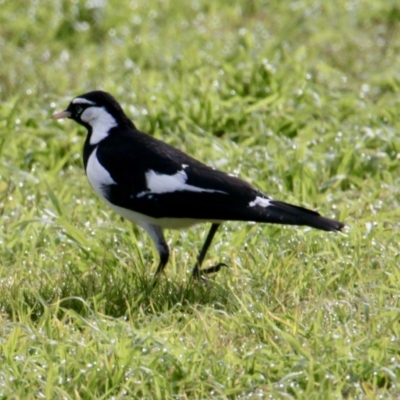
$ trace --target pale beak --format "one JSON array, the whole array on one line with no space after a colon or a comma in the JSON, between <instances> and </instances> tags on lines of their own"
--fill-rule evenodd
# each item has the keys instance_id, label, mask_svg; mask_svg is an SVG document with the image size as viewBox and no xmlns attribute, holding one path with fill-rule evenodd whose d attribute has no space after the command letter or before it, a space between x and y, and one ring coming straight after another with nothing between
<instances>
[{"instance_id":1,"label":"pale beak","mask_svg":"<svg viewBox=\"0 0 400 400\"><path fill-rule=\"evenodd\" d=\"M71 114L70 112L65 110L66 111L62 111L54 114L51 118L51 119L55 120L64 118L68 118L72 115Z\"/></svg>"}]
</instances>

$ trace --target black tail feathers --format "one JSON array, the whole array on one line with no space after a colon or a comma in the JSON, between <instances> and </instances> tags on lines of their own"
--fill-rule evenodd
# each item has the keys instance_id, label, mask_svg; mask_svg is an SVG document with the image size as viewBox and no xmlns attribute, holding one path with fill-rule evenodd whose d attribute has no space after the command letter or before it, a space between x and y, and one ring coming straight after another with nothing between
<instances>
[{"instance_id":1,"label":"black tail feathers","mask_svg":"<svg viewBox=\"0 0 400 400\"><path fill-rule=\"evenodd\" d=\"M336 220L324 217L314 211L301 207L274 200L271 200L269 205L265 210L263 222L268 222L272 223L294 225L307 226L326 231L341 231L345 224Z\"/></svg>"}]
</instances>

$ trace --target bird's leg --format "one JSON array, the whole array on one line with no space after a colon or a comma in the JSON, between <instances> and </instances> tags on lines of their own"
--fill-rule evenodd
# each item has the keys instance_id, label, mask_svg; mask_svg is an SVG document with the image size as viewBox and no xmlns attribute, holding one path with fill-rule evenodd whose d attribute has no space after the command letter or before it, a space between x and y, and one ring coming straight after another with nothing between
<instances>
[{"instance_id":1,"label":"bird's leg","mask_svg":"<svg viewBox=\"0 0 400 400\"><path fill-rule=\"evenodd\" d=\"M158 281L159 276L163 271L168 261L169 257L169 250L168 246L165 241L165 246L161 247L157 245L157 249L159 253L160 259L156 272L154 276L153 284L153 288L155 287Z\"/></svg>"},{"instance_id":2,"label":"bird's leg","mask_svg":"<svg viewBox=\"0 0 400 400\"><path fill-rule=\"evenodd\" d=\"M192 274L194 278L200 278L202 274L208 274L218 272L222 266L227 266L226 264L220 263L214 266L201 270L200 268L204 259L208 249L218 228L219 228L220 224L213 223L209 231L205 241L199 254L194 268Z\"/></svg>"},{"instance_id":3,"label":"bird's leg","mask_svg":"<svg viewBox=\"0 0 400 400\"><path fill-rule=\"evenodd\" d=\"M166 243L165 242L165 246L160 252L160 249L158 248L160 259L156 272L154 276L153 284L153 288L155 287L158 281L158 278L160 274L164 269L168 261L169 257L169 249Z\"/></svg>"},{"instance_id":4,"label":"bird's leg","mask_svg":"<svg viewBox=\"0 0 400 400\"><path fill-rule=\"evenodd\" d=\"M169 250L168 246L164 247L163 247L161 251L159 250L160 261L159 262L156 273L155 274L155 280L159 274L163 271L168 261L169 257Z\"/></svg>"},{"instance_id":5,"label":"bird's leg","mask_svg":"<svg viewBox=\"0 0 400 400\"><path fill-rule=\"evenodd\" d=\"M160 260L154 277L153 288L156 284L160 274L164 269L169 259L170 251L167 243L164 237L162 229L160 226L148 224L142 224L142 226L147 232L152 239L155 244L157 250L159 254Z\"/></svg>"}]
</instances>

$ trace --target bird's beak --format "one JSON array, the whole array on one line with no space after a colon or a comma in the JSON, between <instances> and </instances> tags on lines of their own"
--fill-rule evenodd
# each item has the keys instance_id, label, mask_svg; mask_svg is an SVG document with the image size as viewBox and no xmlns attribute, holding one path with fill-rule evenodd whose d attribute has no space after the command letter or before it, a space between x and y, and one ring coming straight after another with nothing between
<instances>
[{"instance_id":1,"label":"bird's beak","mask_svg":"<svg viewBox=\"0 0 400 400\"><path fill-rule=\"evenodd\" d=\"M72 114L68 111L65 110L54 114L51 118L51 119L55 120L65 118L69 118L71 115Z\"/></svg>"}]
</instances>

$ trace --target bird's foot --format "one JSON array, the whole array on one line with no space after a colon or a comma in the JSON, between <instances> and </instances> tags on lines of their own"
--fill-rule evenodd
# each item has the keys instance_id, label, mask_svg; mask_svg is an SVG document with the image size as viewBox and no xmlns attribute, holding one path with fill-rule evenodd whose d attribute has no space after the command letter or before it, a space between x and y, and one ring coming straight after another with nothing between
<instances>
[{"instance_id":1,"label":"bird's foot","mask_svg":"<svg viewBox=\"0 0 400 400\"><path fill-rule=\"evenodd\" d=\"M196 266L193 270L192 275L195 279L199 279L203 281L205 280L205 276L203 275L208 275L214 273L219 272L222 267L226 267L229 268L227 264L223 263L219 263L219 264L204 269L200 269Z\"/></svg>"}]
</instances>

